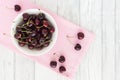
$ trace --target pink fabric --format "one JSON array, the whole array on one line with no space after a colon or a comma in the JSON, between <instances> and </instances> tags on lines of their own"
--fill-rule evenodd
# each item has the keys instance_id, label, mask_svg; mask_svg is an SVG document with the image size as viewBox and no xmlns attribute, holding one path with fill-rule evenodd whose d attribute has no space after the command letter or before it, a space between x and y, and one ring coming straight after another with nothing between
<instances>
[{"instance_id":1,"label":"pink fabric","mask_svg":"<svg viewBox=\"0 0 120 80\"><path fill-rule=\"evenodd\" d=\"M54 13L36 5L32 3L27 0L0 0L0 29L0 44L16 52L17 53L24 55L23 53L18 50L13 44L10 37L10 31L12 22L15 17L21 12L27 9L36 8L42 9L43 10L47 12L51 15L52 15L56 22L58 26L58 37L57 41L55 45L52 49L48 54L46 54L39 56L29 56L25 55L27 57L34 60L43 65L64 76L70 79L73 79L79 65L83 57L84 54L85 56L85 53L88 47L92 41L94 37L93 33L90 32L74 24L73 24L66 20L58 16ZM82 45L82 49L79 51L74 50L74 45L71 44L66 37L66 35L76 36L77 32L78 32L81 31L85 34L85 38L82 40L78 40L77 37L72 39L73 38L69 39L74 43L78 43L77 42L81 44ZM56 69L52 69L49 65L50 61L54 59L58 59L59 55L61 55L61 54L65 55L66 59L66 62L63 64L61 64L59 63ZM60 65L65 65L65 66L67 70L66 72L61 74L58 69ZM17 4L21 5L22 9L20 12L15 12L14 9L13 10L15 4ZM5 32L7 36L3 35ZM56 55L53 55L53 53L56 53Z\"/></svg>"}]
</instances>

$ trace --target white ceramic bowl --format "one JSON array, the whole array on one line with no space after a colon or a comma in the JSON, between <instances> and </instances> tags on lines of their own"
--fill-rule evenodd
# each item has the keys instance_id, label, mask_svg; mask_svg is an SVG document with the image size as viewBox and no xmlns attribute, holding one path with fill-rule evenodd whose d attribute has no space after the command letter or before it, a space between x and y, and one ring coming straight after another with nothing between
<instances>
[{"instance_id":1,"label":"white ceramic bowl","mask_svg":"<svg viewBox=\"0 0 120 80\"><path fill-rule=\"evenodd\" d=\"M11 28L11 34L12 38L11 38L13 42L14 45L21 51L25 54L28 55L36 56L48 53L52 48L56 42L58 34L58 30L57 25L55 21L51 15L50 15L46 12L42 10L36 9L29 9L21 13L15 18ZM55 32L54 32L52 37L52 41L49 45L49 46L44 48L41 50L37 50L33 49L33 50L28 49L28 47L27 46L21 47L19 46L17 41L14 37L15 31L17 30L15 30L17 25L22 21L22 14L24 13L35 14L44 13L46 17L51 23L54 27L55 28Z\"/></svg>"}]
</instances>

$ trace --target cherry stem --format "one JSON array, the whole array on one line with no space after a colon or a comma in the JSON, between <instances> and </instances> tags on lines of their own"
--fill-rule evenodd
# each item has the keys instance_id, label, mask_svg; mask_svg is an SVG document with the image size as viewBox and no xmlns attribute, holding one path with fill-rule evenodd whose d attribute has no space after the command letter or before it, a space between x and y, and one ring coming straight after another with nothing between
<instances>
[{"instance_id":1,"label":"cherry stem","mask_svg":"<svg viewBox=\"0 0 120 80\"><path fill-rule=\"evenodd\" d=\"M4 36L11 37L11 36L5 33L3 33Z\"/></svg>"},{"instance_id":2,"label":"cherry stem","mask_svg":"<svg viewBox=\"0 0 120 80\"><path fill-rule=\"evenodd\" d=\"M21 41L22 40L18 40L18 42L21 42L26 44L27 45L32 45L30 43Z\"/></svg>"},{"instance_id":3,"label":"cherry stem","mask_svg":"<svg viewBox=\"0 0 120 80\"><path fill-rule=\"evenodd\" d=\"M42 43L41 46L48 42L51 42L53 40L49 40L47 41Z\"/></svg>"},{"instance_id":4,"label":"cherry stem","mask_svg":"<svg viewBox=\"0 0 120 80\"><path fill-rule=\"evenodd\" d=\"M56 55L56 53L53 53L53 55Z\"/></svg>"},{"instance_id":5,"label":"cherry stem","mask_svg":"<svg viewBox=\"0 0 120 80\"><path fill-rule=\"evenodd\" d=\"M23 24L22 26L19 27L23 27L27 24Z\"/></svg>"},{"instance_id":6,"label":"cherry stem","mask_svg":"<svg viewBox=\"0 0 120 80\"><path fill-rule=\"evenodd\" d=\"M15 8L10 8L7 6L5 7L8 9L13 9Z\"/></svg>"},{"instance_id":7,"label":"cherry stem","mask_svg":"<svg viewBox=\"0 0 120 80\"><path fill-rule=\"evenodd\" d=\"M75 44L73 43L72 42L70 39L70 36L66 35L68 36L66 36L69 42L73 45ZM72 36L72 38L73 38L73 37Z\"/></svg>"},{"instance_id":8,"label":"cherry stem","mask_svg":"<svg viewBox=\"0 0 120 80\"><path fill-rule=\"evenodd\" d=\"M31 33L33 32L27 31L20 31L22 32Z\"/></svg>"},{"instance_id":9,"label":"cherry stem","mask_svg":"<svg viewBox=\"0 0 120 80\"><path fill-rule=\"evenodd\" d=\"M24 42L20 40L16 40L19 42L23 42L22 43L28 44L28 42Z\"/></svg>"},{"instance_id":10,"label":"cherry stem","mask_svg":"<svg viewBox=\"0 0 120 80\"><path fill-rule=\"evenodd\" d=\"M43 26L38 27L40 26L36 26L37 29L39 29L43 27Z\"/></svg>"},{"instance_id":11,"label":"cherry stem","mask_svg":"<svg viewBox=\"0 0 120 80\"><path fill-rule=\"evenodd\" d=\"M20 39L25 39L30 37L23 37Z\"/></svg>"},{"instance_id":12,"label":"cherry stem","mask_svg":"<svg viewBox=\"0 0 120 80\"><path fill-rule=\"evenodd\" d=\"M26 24L28 26L29 26L30 20L32 18L29 18Z\"/></svg>"},{"instance_id":13,"label":"cherry stem","mask_svg":"<svg viewBox=\"0 0 120 80\"><path fill-rule=\"evenodd\" d=\"M65 37L70 38L75 38L75 36L70 36L68 35Z\"/></svg>"}]
</instances>

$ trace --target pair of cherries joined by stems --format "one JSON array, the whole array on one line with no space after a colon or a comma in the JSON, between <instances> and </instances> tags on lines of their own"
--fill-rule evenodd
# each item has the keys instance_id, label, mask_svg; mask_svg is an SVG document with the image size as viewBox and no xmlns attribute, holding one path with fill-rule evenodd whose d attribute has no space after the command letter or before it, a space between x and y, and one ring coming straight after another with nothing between
<instances>
[{"instance_id":1,"label":"pair of cherries joined by stems","mask_svg":"<svg viewBox=\"0 0 120 80\"><path fill-rule=\"evenodd\" d=\"M85 36L83 32L78 32L77 34L77 38L78 40L82 40ZM81 50L82 46L78 43L76 43L74 47L75 50L77 51ZM70 38L74 38L74 36L69 36L67 35L68 40Z\"/></svg>"}]
</instances>

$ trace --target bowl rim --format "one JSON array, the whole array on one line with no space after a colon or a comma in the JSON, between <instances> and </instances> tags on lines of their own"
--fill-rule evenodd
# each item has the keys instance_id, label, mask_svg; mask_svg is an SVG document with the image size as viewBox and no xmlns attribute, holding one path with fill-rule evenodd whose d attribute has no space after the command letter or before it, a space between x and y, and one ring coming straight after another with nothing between
<instances>
[{"instance_id":1,"label":"bowl rim","mask_svg":"<svg viewBox=\"0 0 120 80\"><path fill-rule=\"evenodd\" d=\"M54 46L57 40L58 36L58 28L57 24L55 20L50 14L43 10L39 9L28 9L23 11L15 17L12 24L11 31L12 42L17 49L22 52L24 53L22 54L33 56L37 56L45 54L49 52ZM22 14L24 13L35 14L44 13L47 17L48 18L49 17L48 21L49 19L53 20L49 22L53 23L51 24L54 25L55 31L53 34L55 35L53 36L52 37L52 41L49 46L42 49L43 50L37 50L39 51L35 50L30 50L27 48L25 47L20 47L18 44L18 43L14 37L15 31L15 27L16 29L15 23L17 25L21 22L17 20L21 20L22 18ZM24 48L26 48L27 51L26 51L24 51ZM32 12L34 13L29 13L29 11ZM37 54L33 53L36 52L37 52ZM36 13L34 12L32 11L36 11ZM28 51L30 51L30 52L31 53L27 52ZM44 53L43 51L44 49Z\"/></svg>"}]
</instances>

